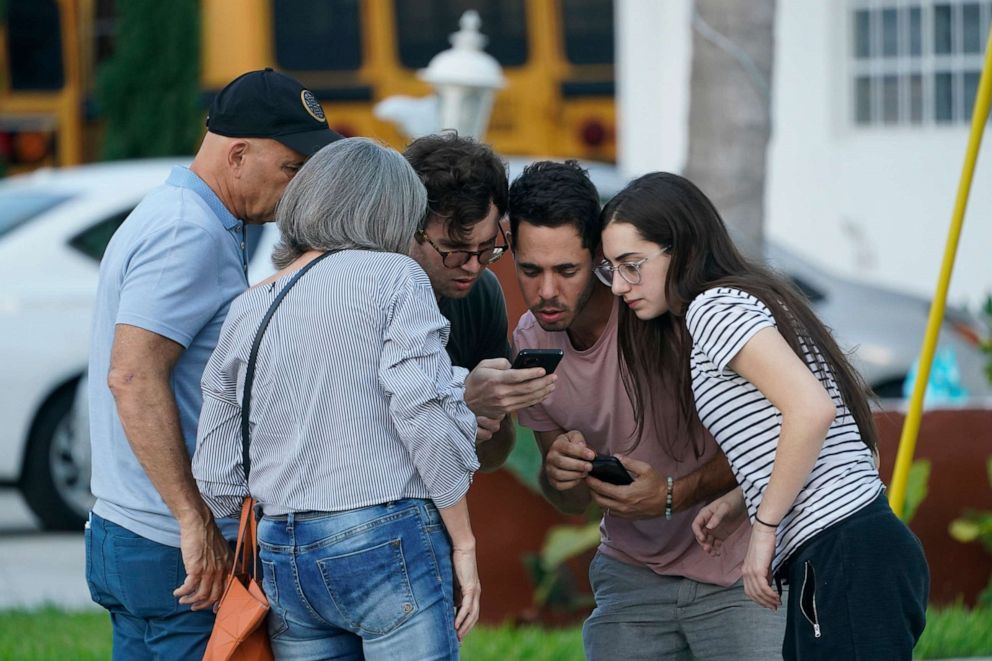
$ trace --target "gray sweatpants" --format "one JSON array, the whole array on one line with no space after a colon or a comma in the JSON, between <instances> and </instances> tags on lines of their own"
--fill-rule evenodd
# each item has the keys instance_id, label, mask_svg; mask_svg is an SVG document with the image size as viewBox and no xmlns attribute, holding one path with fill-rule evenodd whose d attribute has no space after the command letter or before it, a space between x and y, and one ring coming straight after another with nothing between
<instances>
[{"instance_id":1,"label":"gray sweatpants","mask_svg":"<svg viewBox=\"0 0 992 661\"><path fill-rule=\"evenodd\" d=\"M729 587L722 587L679 577L661 576L647 568L629 565L597 553L590 567L590 580L594 591L596 607L583 626L583 639L586 658L590 661L688 660L713 661L765 661L780 659L785 629L785 607L775 612L762 608L745 596L741 581Z\"/></svg>"}]
</instances>

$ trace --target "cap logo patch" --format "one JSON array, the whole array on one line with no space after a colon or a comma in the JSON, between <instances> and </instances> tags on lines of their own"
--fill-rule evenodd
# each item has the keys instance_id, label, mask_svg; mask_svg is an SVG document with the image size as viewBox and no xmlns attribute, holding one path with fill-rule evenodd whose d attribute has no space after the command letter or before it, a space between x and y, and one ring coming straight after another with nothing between
<instances>
[{"instance_id":1,"label":"cap logo patch","mask_svg":"<svg viewBox=\"0 0 992 661\"><path fill-rule=\"evenodd\" d=\"M304 89L301 93L301 99L304 109L316 120L323 123L326 123L326 117L320 104L312 93L308 90Z\"/></svg>"}]
</instances>

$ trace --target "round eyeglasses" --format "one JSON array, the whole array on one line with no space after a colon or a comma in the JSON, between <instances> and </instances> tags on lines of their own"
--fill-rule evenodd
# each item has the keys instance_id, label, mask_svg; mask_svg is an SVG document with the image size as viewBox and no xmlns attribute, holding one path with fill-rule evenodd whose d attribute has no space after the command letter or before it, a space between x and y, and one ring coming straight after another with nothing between
<instances>
[{"instance_id":1,"label":"round eyeglasses","mask_svg":"<svg viewBox=\"0 0 992 661\"><path fill-rule=\"evenodd\" d=\"M649 260L668 252L669 248L663 248L659 251L646 257L637 260L621 262L615 266L605 259L593 269L599 280L608 287L612 287L615 274L619 273L623 280L632 285L638 285L641 281L640 267Z\"/></svg>"},{"instance_id":2,"label":"round eyeglasses","mask_svg":"<svg viewBox=\"0 0 992 661\"><path fill-rule=\"evenodd\" d=\"M441 256L443 265L447 268L457 268L467 263L472 257L476 257L482 266L486 266L496 262L503 256L508 248L508 244L505 232L500 226L499 233L503 240L503 245L490 247L479 251L459 250L446 250L441 248L428 237L424 230L418 230L417 235L418 240L425 241ZM494 244L496 236L493 240Z\"/></svg>"}]
</instances>

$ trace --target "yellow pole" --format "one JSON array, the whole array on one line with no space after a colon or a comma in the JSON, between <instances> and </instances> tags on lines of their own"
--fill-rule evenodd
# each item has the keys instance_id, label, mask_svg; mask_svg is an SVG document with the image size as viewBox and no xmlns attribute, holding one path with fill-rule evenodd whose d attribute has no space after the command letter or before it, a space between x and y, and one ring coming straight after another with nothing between
<instances>
[{"instance_id":1,"label":"yellow pole","mask_svg":"<svg viewBox=\"0 0 992 661\"><path fill-rule=\"evenodd\" d=\"M903 518L906 486L921 422L924 397L946 304L946 299L977 158L989 112L992 98L992 30L987 39L984 65L977 92L969 139L936 291L930 310L926 332L922 348L915 382L901 437L889 493L889 502L894 512Z\"/></svg>"}]
</instances>

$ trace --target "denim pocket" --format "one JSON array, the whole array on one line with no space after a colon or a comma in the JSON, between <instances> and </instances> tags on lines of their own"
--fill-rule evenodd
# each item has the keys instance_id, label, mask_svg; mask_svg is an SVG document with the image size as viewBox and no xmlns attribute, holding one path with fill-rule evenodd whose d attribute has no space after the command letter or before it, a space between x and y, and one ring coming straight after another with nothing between
<instances>
[{"instance_id":1,"label":"denim pocket","mask_svg":"<svg viewBox=\"0 0 992 661\"><path fill-rule=\"evenodd\" d=\"M323 558L316 563L321 573L325 585L337 609L353 628L369 634L383 635L391 632L417 612L417 605L411 587L401 539L394 539L385 543L344 554Z\"/></svg>"},{"instance_id":2,"label":"denim pocket","mask_svg":"<svg viewBox=\"0 0 992 661\"><path fill-rule=\"evenodd\" d=\"M127 611L138 617L162 617L170 615L180 610L189 610L189 606L181 606L172 592L181 585L185 577L179 549L166 546L138 537L119 537L112 540L115 564L120 576L120 599Z\"/></svg>"},{"instance_id":3,"label":"denim pocket","mask_svg":"<svg viewBox=\"0 0 992 661\"><path fill-rule=\"evenodd\" d=\"M286 631L288 627L284 609L279 602L279 593L276 578L276 570L274 562L260 559L263 571L262 582L263 590L269 602L270 608L267 618L267 625L270 638L275 639Z\"/></svg>"}]
</instances>

